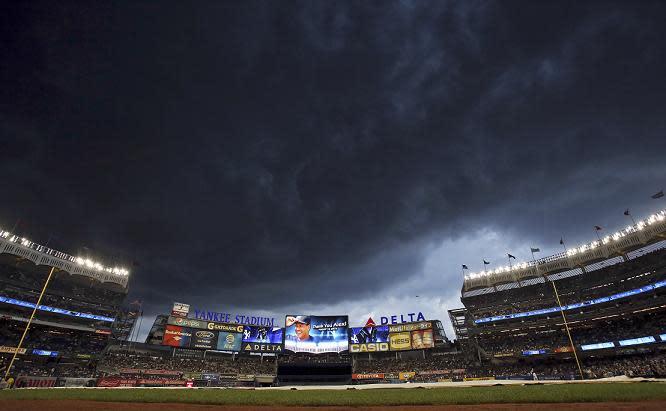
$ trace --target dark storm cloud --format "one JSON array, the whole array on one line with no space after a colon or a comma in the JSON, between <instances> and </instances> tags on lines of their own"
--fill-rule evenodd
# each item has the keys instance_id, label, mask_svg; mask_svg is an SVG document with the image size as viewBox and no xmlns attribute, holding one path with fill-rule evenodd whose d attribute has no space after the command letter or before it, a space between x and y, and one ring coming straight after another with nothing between
<instances>
[{"instance_id":1,"label":"dark storm cloud","mask_svg":"<svg viewBox=\"0 0 666 411\"><path fill-rule=\"evenodd\" d=\"M253 2L174 5L134 2L120 5L25 3L3 13L0 130L0 170L4 180L0 220L5 227L22 218L20 229L40 242L55 232L60 247L77 255L86 248L128 264L136 260L132 291L161 309L172 300L207 300L223 306L265 308L269 294L271 309L293 305L292 287L307 287L297 298L323 304L362 297L410 278L421 270L428 244L457 237L483 226L544 241L557 241L562 233L588 238L584 231L593 224L613 224L626 206L651 211L646 199L664 183L665 119L664 3L526 2L418 2ZM459 260L440 269L458 273Z\"/></svg>"}]
</instances>

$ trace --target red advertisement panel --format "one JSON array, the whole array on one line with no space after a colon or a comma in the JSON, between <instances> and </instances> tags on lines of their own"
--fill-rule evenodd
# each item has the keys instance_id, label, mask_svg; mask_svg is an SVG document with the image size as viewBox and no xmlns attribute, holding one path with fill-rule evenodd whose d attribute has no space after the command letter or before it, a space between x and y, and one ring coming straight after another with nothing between
<instances>
[{"instance_id":1,"label":"red advertisement panel","mask_svg":"<svg viewBox=\"0 0 666 411\"><path fill-rule=\"evenodd\" d=\"M15 388L42 387L54 387L56 383L57 377L41 377L23 376L19 376L15 382Z\"/></svg>"},{"instance_id":2,"label":"red advertisement panel","mask_svg":"<svg viewBox=\"0 0 666 411\"><path fill-rule=\"evenodd\" d=\"M128 379L113 377L102 377L98 379L97 384L98 387L133 387L137 385L137 379Z\"/></svg>"},{"instance_id":3,"label":"red advertisement panel","mask_svg":"<svg viewBox=\"0 0 666 411\"><path fill-rule=\"evenodd\" d=\"M189 347L192 334L191 329L173 325L167 325L165 329L163 340L163 345L175 347Z\"/></svg>"},{"instance_id":4,"label":"red advertisement panel","mask_svg":"<svg viewBox=\"0 0 666 411\"><path fill-rule=\"evenodd\" d=\"M142 370L142 373L148 375L165 375L174 376L178 376L182 373L180 371L166 370Z\"/></svg>"}]
</instances>

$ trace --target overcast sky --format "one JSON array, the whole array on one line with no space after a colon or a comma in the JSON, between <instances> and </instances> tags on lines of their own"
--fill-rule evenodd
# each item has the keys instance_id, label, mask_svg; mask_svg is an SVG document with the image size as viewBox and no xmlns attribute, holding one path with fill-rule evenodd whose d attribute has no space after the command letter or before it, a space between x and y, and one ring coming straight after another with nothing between
<instances>
[{"instance_id":1,"label":"overcast sky","mask_svg":"<svg viewBox=\"0 0 666 411\"><path fill-rule=\"evenodd\" d=\"M636 218L666 207L665 201L649 197L666 186L666 107L666 2L522 1L420 1L387 2L333 1L101 2L21 2L0 8L0 196L0 228L11 228L19 220L18 233L73 254L131 267L130 299L144 299L144 329L175 300L221 312L269 314L281 320L286 313L349 314L351 325L363 324L367 317L422 311L428 318L448 319L446 310L460 306L461 264L480 271L483 259L504 266L508 251L523 261L530 259L529 246L541 247L543 255L560 251L559 238L572 245L595 239L594 224L610 231L627 225L626 207Z\"/></svg>"}]
</instances>

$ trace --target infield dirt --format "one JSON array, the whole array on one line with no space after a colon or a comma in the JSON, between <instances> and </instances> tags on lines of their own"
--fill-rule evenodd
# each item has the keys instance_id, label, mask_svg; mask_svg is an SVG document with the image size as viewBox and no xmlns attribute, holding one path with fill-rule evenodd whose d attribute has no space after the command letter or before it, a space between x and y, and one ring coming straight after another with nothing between
<instances>
[{"instance_id":1,"label":"infield dirt","mask_svg":"<svg viewBox=\"0 0 666 411\"><path fill-rule=\"evenodd\" d=\"M5 411L137 411L162 411L169 409L184 411L294 411L295 407L299 411L380 411L388 408L403 411L506 411L510 410L529 411L554 411L561 410L594 411L609 410L613 411L648 410L666 410L666 401L662 400L654 401L583 403L551 403L529 404L496 404L462 405L412 406L383 406L371 407L359 406L351 407L329 406L307 407L285 406L232 406L206 405L179 403L148 403L106 402L75 400L0 400L0 410Z\"/></svg>"}]
</instances>

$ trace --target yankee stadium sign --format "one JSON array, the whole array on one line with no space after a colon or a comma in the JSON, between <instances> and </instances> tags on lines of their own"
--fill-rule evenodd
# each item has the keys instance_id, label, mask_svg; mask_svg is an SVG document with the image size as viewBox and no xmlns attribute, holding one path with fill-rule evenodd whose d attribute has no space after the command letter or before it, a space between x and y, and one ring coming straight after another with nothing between
<instances>
[{"instance_id":1,"label":"yankee stadium sign","mask_svg":"<svg viewBox=\"0 0 666 411\"><path fill-rule=\"evenodd\" d=\"M275 327L275 319L271 317L264 317L245 315L240 314L236 315L226 313L202 310L195 309L194 314L196 319L205 321L242 324L264 326L271 327Z\"/></svg>"}]
</instances>

